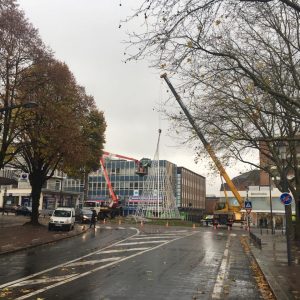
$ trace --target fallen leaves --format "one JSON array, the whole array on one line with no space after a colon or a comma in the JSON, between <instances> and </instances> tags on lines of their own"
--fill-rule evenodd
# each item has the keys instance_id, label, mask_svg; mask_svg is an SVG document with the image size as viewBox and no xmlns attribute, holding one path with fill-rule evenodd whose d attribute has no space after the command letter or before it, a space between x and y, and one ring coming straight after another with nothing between
<instances>
[{"instance_id":1,"label":"fallen leaves","mask_svg":"<svg viewBox=\"0 0 300 300\"><path fill-rule=\"evenodd\" d=\"M264 300L274 300L276 299L268 283L265 278L265 277L256 261L253 257L249 255L250 260L250 266L254 274L254 277L261 293ZM245 252L245 253L249 254L251 252L250 249L249 245L247 242L246 237L241 237L240 241Z\"/></svg>"}]
</instances>

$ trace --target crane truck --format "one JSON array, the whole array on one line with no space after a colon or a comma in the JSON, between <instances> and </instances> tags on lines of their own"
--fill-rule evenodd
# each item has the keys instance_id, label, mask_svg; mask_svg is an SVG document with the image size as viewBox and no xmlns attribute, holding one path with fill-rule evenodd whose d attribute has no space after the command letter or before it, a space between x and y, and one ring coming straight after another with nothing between
<instances>
[{"instance_id":1,"label":"crane truck","mask_svg":"<svg viewBox=\"0 0 300 300\"><path fill-rule=\"evenodd\" d=\"M83 208L96 210L98 217L98 219L102 220L108 218L113 218L121 213L122 209L119 199L114 190L105 165L105 160L106 158L110 159L115 158L127 160L135 162L136 169L135 173L139 175L139 176L143 176L147 175L148 168L151 164L149 159L143 159L139 160L126 156L118 154L113 154L107 151L103 151L103 155L100 159L100 164L102 171L104 177L106 182L109 194L109 204L105 201L93 200L88 200L83 203Z\"/></svg>"},{"instance_id":2,"label":"crane truck","mask_svg":"<svg viewBox=\"0 0 300 300\"><path fill-rule=\"evenodd\" d=\"M159 76L164 79L182 110L201 141L204 147L212 159L221 175L224 179L234 196L237 200L239 206L230 205L227 198L225 203L217 203L218 206L214 212L213 221L213 225L229 225L231 226L233 222L241 221L242 216L241 212L240 212L243 206L243 200L234 184L231 180L217 156L211 146L206 139L199 128L188 110L177 93L175 89L169 80L166 73Z\"/></svg>"}]
</instances>

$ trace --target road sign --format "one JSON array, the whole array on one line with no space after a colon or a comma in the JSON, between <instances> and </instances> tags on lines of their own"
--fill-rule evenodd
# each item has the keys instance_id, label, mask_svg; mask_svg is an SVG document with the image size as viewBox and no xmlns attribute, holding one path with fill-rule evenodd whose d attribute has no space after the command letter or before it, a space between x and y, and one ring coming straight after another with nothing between
<instances>
[{"instance_id":1,"label":"road sign","mask_svg":"<svg viewBox=\"0 0 300 300\"><path fill-rule=\"evenodd\" d=\"M252 202L250 201L245 201L244 204L244 208L247 209L252 209Z\"/></svg>"},{"instance_id":2,"label":"road sign","mask_svg":"<svg viewBox=\"0 0 300 300\"><path fill-rule=\"evenodd\" d=\"M290 205L292 202L292 196L288 193L283 193L282 195L281 193L280 199L282 203L282 204L286 205Z\"/></svg>"},{"instance_id":3,"label":"road sign","mask_svg":"<svg viewBox=\"0 0 300 300\"><path fill-rule=\"evenodd\" d=\"M250 208L246 208L246 213L249 214L251 213L252 209Z\"/></svg>"}]
</instances>

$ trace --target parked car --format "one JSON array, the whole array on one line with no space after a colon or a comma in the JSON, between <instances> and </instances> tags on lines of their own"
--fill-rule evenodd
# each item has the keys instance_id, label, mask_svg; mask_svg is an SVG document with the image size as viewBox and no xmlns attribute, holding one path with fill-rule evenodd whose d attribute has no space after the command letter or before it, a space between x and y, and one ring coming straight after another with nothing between
<instances>
[{"instance_id":1,"label":"parked car","mask_svg":"<svg viewBox=\"0 0 300 300\"><path fill-rule=\"evenodd\" d=\"M31 216L32 212L32 208L28 206L18 206L15 210L15 215Z\"/></svg>"},{"instance_id":2,"label":"parked car","mask_svg":"<svg viewBox=\"0 0 300 300\"><path fill-rule=\"evenodd\" d=\"M90 223L92 215L92 210L88 209L81 209L77 212L76 217L76 221L83 223Z\"/></svg>"},{"instance_id":3,"label":"parked car","mask_svg":"<svg viewBox=\"0 0 300 300\"><path fill-rule=\"evenodd\" d=\"M56 229L63 229L70 230L74 228L75 220L75 210L74 208L66 207L57 207L53 212L52 216L51 216L49 221L48 228L49 230Z\"/></svg>"}]
</instances>

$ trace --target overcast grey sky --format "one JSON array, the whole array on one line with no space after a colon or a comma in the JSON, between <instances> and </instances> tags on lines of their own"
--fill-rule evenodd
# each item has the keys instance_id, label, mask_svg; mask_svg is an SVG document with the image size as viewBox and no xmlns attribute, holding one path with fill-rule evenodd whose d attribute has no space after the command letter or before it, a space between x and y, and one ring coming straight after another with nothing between
<instances>
[{"instance_id":1,"label":"overcast grey sky","mask_svg":"<svg viewBox=\"0 0 300 300\"><path fill-rule=\"evenodd\" d=\"M28 19L38 29L42 39L55 53L56 58L67 63L80 85L84 86L89 94L93 95L99 108L104 111L107 124L106 141L105 150L139 159L143 157L153 158L158 136L158 128L162 129L160 148L160 158L168 160L176 164L187 168L199 174L207 177L207 192L216 194L220 186L219 175L207 170L207 164L195 164L193 151L187 147L179 146L178 142L170 138L166 132L170 125L153 109L160 104L165 94L166 86L159 77L158 73L148 68L146 61L134 62L125 64L122 60L125 46L122 41L126 39L125 28L119 29L119 21L130 14L131 8L139 2L139 0L121 0L122 6L120 6L120 0L18 0ZM239 173L235 170L227 170L230 176L234 176Z\"/></svg>"}]
</instances>

